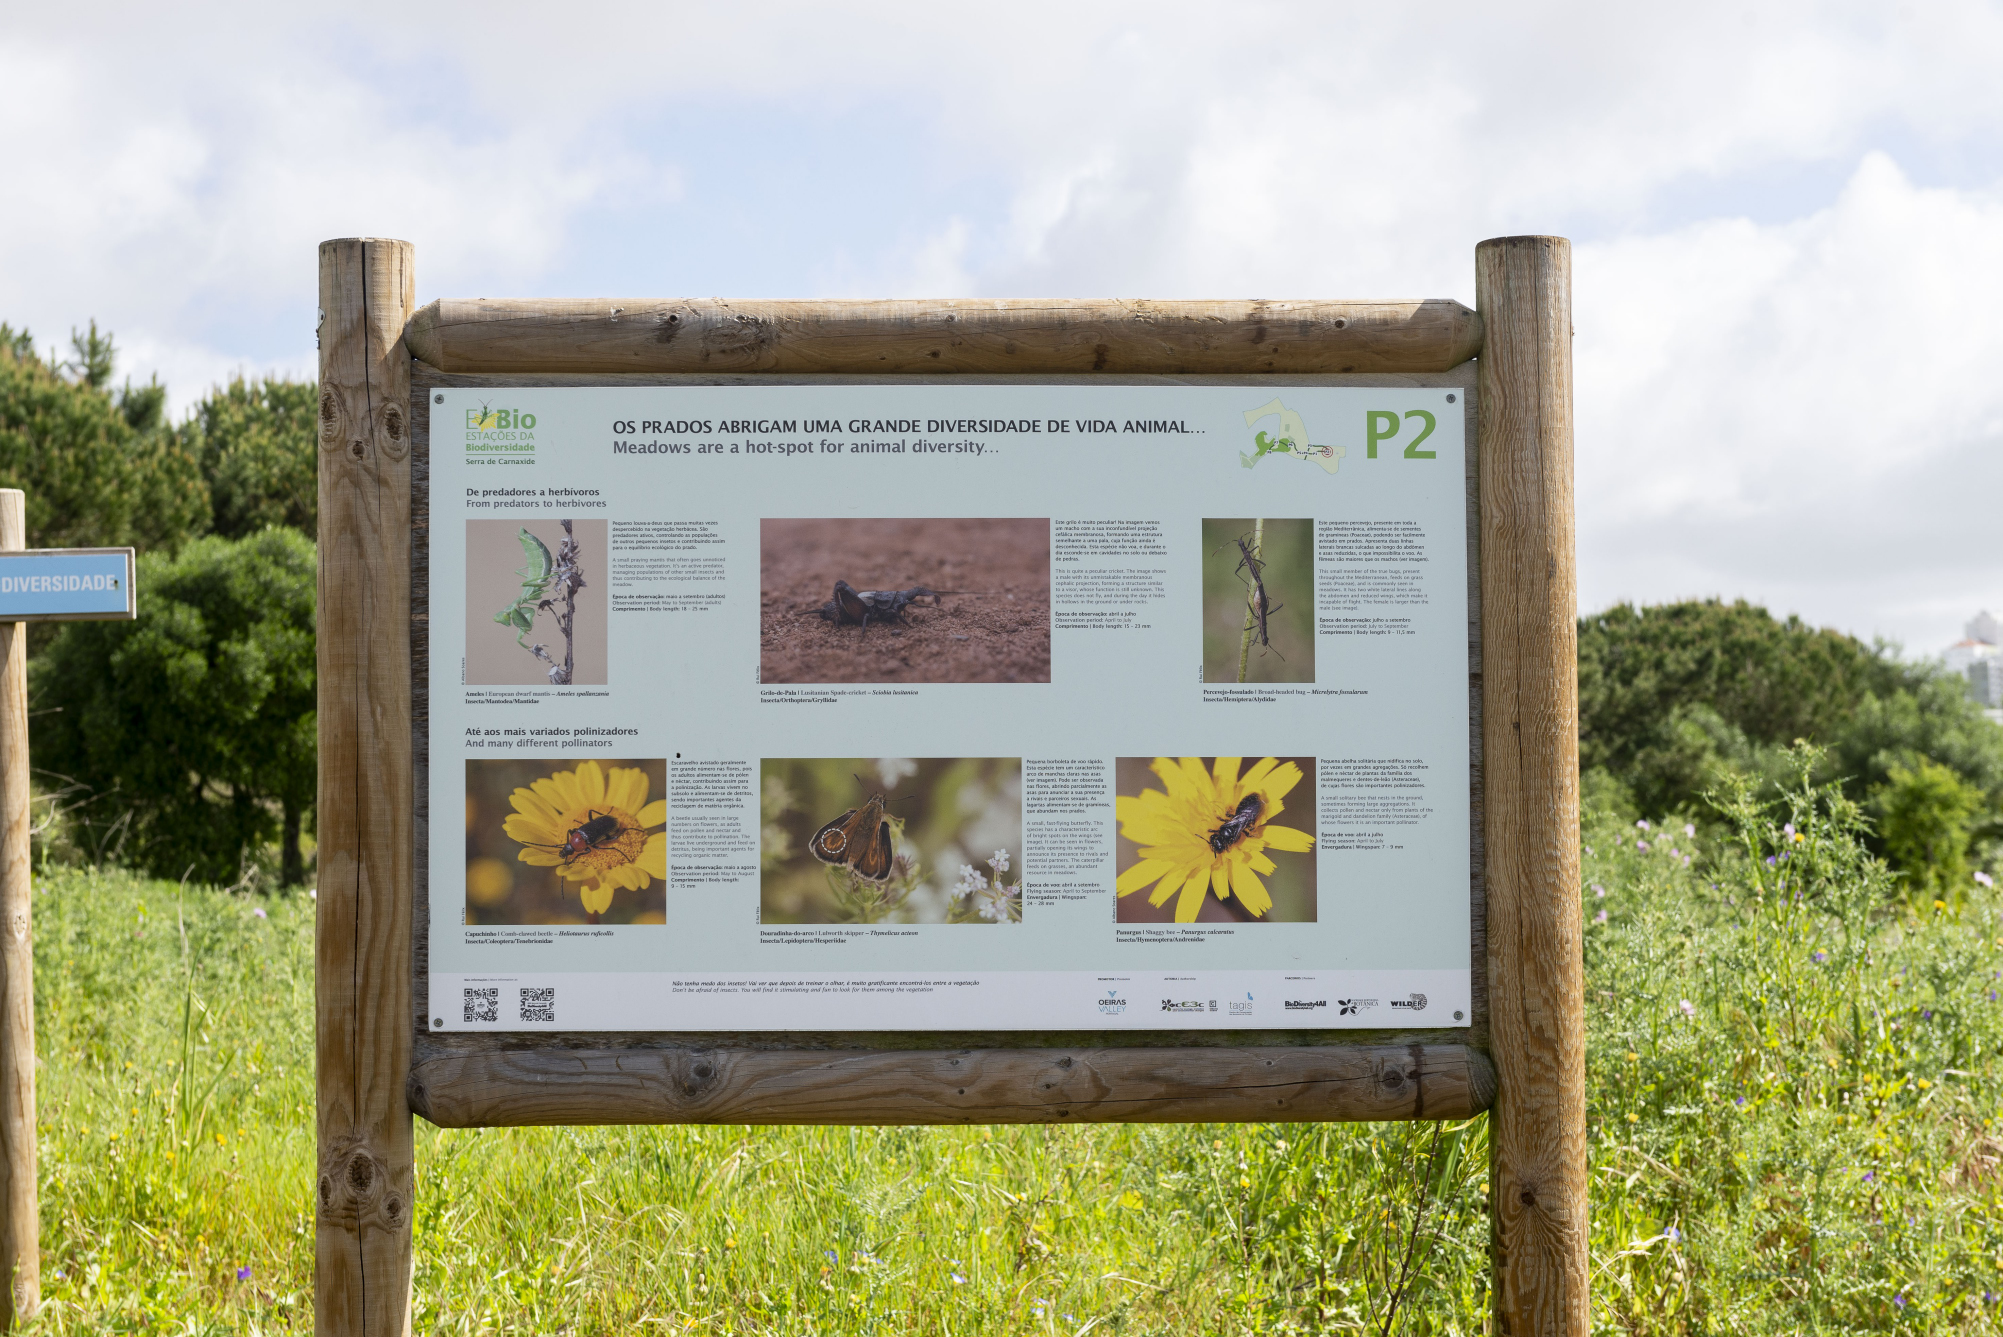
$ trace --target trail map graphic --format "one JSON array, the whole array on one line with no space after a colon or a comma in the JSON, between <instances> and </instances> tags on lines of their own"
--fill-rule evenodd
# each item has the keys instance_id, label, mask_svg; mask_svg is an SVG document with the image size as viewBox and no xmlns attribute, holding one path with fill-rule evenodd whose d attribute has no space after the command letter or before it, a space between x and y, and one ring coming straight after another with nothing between
<instances>
[{"instance_id":1,"label":"trail map graphic","mask_svg":"<svg viewBox=\"0 0 2003 1337\"><path fill-rule=\"evenodd\" d=\"M1254 437L1255 450L1251 453L1240 452L1240 464L1247 469L1253 468L1268 455L1282 455L1317 463L1330 474L1335 474L1346 453L1346 447L1310 444L1304 420L1276 398L1261 407L1245 411L1244 416L1247 429L1252 429L1266 418L1277 418L1274 431L1258 430Z\"/></svg>"}]
</instances>

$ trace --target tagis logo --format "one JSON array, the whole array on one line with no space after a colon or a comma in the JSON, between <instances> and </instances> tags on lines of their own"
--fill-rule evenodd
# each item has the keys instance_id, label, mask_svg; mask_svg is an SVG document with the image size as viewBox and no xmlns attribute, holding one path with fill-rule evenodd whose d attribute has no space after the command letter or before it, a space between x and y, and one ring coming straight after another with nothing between
<instances>
[{"instance_id":1,"label":"tagis logo","mask_svg":"<svg viewBox=\"0 0 2003 1337\"><path fill-rule=\"evenodd\" d=\"M1413 992L1405 1000L1392 1000L1389 1005L1394 1009L1402 1009L1416 1012L1425 1010L1429 1001L1427 995L1417 992Z\"/></svg>"}]
</instances>

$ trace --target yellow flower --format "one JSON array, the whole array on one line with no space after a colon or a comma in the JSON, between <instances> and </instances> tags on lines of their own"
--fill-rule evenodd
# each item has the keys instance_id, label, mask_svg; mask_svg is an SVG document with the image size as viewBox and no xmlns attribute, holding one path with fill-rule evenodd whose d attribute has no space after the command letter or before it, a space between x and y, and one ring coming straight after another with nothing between
<instances>
[{"instance_id":1,"label":"yellow flower","mask_svg":"<svg viewBox=\"0 0 2003 1337\"><path fill-rule=\"evenodd\" d=\"M653 878L665 879L665 833L646 829L666 823L665 799L647 802L648 778L642 769L613 767L609 773L588 759L572 770L557 772L511 794L514 811L502 825L507 836L523 845L517 859L523 863L554 868L560 878L584 884L579 889L586 911L604 913L618 888L645 889ZM615 823L607 834L594 840L588 833L593 823L609 818Z\"/></svg>"},{"instance_id":2,"label":"yellow flower","mask_svg":"<svg viewBox=\"0 0 2003 1337\"><path fill-rule=\"evenodd\" d=\"M1194 922L1209 889L1223 902L1235 894L1250 914L1262 917L1274 904L1260 876L1277 870L1264 851L1307 852L1313 848L1314 835L1293 828L1269 825L1284 809L1284 798L1304 777L1297 764L1264 757L1240 777L1241 757L1218 757L1208 772L1197 758L1156 758L1150 767L1163 782L1166 792L1146 788L1137 796L1118 795L1115 805L1122 835L1139 845L1139 861L1119 875L1115 891L1123 897L1154 884L1149 903L1159 906L1176 896L1175 921ZM1220 854L1211 847L1212 836L1235 814L1243 797L1256 794L1262 802L1257 822Z\"/></svg>"}]
</instances>

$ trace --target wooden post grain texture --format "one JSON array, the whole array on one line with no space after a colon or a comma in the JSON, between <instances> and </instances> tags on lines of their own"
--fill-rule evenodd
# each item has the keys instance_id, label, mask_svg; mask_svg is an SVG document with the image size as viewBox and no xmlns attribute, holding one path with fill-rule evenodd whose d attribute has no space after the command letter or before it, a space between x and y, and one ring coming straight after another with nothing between
<instances>
[{"instance_id":1,"label":"wooden post grain texture","mask_svg":"<svg viewBox=\"0 0 2003 1337\"><path fill-rule=\"evenodd\" d=\"M1491 1123L1496 1332L1502 1337L1584 1337L1589 1326L1582 935L1579 887L1575 553L1574 534L1570 247L1564 238L1532 236L1487 240L1476 248L1477 299L1486 335L1479 363L1478 447L1481 491L1486 874L1488 889L1489 1026L1498 1087Z\"/></svg>"},{"instance_id":2,"label":"wooden post grain texture","mask_svg":"<svg viewBox=\"0 0 2003 1337\"><path fill-rule=\"evenodd\" d=\"M1204 301L939 299L896 301L760 301L620 299L520 301L437 300L416 313L406 337L413 356L445 373L727 372L880 374L1397 373L1447 371L1477 354L1482 339L1478 315L1455 301Z\"/></svg>"},{"instance_id":3,"label":"wooden post grain texture","mask_svg":"<svg viewBox=\"0 0 2003 1337\"><path fill-rule=\"evenodd\" d=\"M26 660L27 623L0 622L0 1275L10 1282L0 1302L0 1331L12 1330L17 1320L34 1319L40 1305L35 1077L35 1042L30 857L30 784ZM0 552L26 548L24 492L0 488Z\"/></svg>"},{"instance_id":4,"label":"wooden post grain texture","mask_svg":"<svg viewBox=\"0 0 2003 1337\"><path fill-rule=\"evenodd\" d=\"M410 1051L410 925L412 885L412 791L408 621L410 488L409 361L402 334L414 302L413 247L402 241L351 238L324 242L319 250L320 360L318 637L319 823L316 940L317 1174L316 1197L316 1331L323 1337L394 1337L409 1332L413 1131L406 1093Z\"/></svg>"},{"instance_id":5,"label":"wooden post grain texture","mask_svg":"<svg viewBox=\"0 0 2003 1337\"><path fill-rule=\"evenodd\" d=\"M1465 1045L1413 1043L1308 1047L1121 1048L1045 1047L1035 1049L829 1052L738 1049L510 1050L434 1058L416 1064L411 1079L412 1106L432 1122L446 1127L676 1123L919 1124L1376 1120L1465 1118L1489 1105L1494 1077L1485 1055Z\"/></svg>"}]
</instances>

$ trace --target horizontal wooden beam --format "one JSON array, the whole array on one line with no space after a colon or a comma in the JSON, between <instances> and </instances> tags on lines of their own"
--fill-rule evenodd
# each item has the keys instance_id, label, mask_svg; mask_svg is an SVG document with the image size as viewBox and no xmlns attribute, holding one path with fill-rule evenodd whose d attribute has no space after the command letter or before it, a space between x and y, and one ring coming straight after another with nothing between
<instances>
[{"instance_id":1,"label":"horizontal wooden beam","mask_svg":"<svg viewBox=\"0 0 2003 1337\"><path fill-rule=\"evenodd\" d=\"M818 1052L736 1049L510 1050L432 1058L413 1067L408 1094L414 1111L444 1127L682 1123L913 1124L1268 1121L1359 1121L1463 1118L1487 1108L1494 1095L1494 1072L1485 1054L1464 1044L1190 1049L1140 1048Z\"/></svg>"},{"instance_id":2,"label":"horizontal wooden beam","mask_svg":"<svg viewBox=\"0 0 2003 1337\"><path fill-rule=\"evenodd\" d=\"M1370 301L911 300L896 301L530 300L437 300L415 311L404 334L413 356L446 373L568 372L991 373L1344 373L1445 371L1480 353L1483 332L1478 314L1454 300Z\"/></svg>"}]
</instances>

